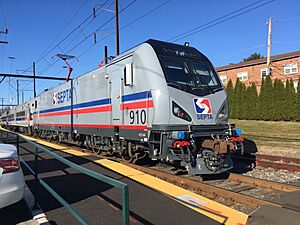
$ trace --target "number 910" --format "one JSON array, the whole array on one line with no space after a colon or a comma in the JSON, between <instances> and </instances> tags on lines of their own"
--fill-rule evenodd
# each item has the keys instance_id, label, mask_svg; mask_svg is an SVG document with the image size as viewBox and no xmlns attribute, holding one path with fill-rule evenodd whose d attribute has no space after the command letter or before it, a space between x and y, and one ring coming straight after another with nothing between
<instances>
[{"instance_id":1,"label":"number 910","mask_svg":"<svg viewBox=\"0 0 300 225\"><path fill-rule=\"evenodd\" d=\"M130 120L130 124L145 124L146 122L146 111L144 110L139 110L133 111L132 109L129 113Z\"/></svg>"}]
</instances>

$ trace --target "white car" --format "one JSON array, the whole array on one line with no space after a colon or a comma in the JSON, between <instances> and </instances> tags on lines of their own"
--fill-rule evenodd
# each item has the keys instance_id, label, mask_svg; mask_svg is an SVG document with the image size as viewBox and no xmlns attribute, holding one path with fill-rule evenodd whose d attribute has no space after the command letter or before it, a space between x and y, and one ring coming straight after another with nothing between
<instances>
[{"instance_id":1,"label":"white car","mask_svg":"<svg viewBox=\"0 0 300 225\"><path fill-rule=\"evenodd\" d=\"M20 163L16 148L14 145L6 144L0 144L0 209L12 204L16 203L22 199L24 195L25 185L24 177L22 171L20 167Z\"/></svg>"}]
</instances>

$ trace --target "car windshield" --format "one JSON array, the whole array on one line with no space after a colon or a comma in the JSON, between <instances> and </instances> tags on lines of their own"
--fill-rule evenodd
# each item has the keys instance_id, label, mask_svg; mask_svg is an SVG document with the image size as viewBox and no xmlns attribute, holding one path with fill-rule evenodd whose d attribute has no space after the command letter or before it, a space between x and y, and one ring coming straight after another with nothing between
<instances>
[{"instance_id":1,"label":"car windshield","mask_svg":"<svg viewBox=\"0 0 300 225\"><path fill-rule=\"evenodd\" d=\"M170 57L162 57L162 64L164 68L165 73L167 82L177 85L184 85L189 86L193 88L207 87L221 87L219 82L216 76L217 75L213 68L209 63L205 62L200 62L188 60L172 58Z\"/></svg>"}]
</instances>

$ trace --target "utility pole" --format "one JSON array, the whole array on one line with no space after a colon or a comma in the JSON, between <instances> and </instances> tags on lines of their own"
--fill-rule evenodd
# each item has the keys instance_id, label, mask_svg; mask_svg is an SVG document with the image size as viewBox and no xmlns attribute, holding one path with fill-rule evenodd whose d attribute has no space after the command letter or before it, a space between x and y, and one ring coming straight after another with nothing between
<instances>
[{"instance_id":1,"label":"utility pole","mask_svg":"<svg viewBox=\"0 0 300 225\"><path fill-rule=\"evenodd\" d=\"M4 99L2 96L0 99L1 99L2 110L3 112Z\"/></svg>"},{"instance_id":2,"label":"utility pole","mask_svg":"<svg viewBox=\"0 0 300 225\"><path fill-rule=\"evenodd\" d=\"M270 61L271 53L271 47L272 31L272 18L271 16L268 22L269 26L268 33L268 42L267 49L268 47L267 52L267 74L270 75L270 67L271 59Z\"/></svg>"},{"instance_id":3,"label":"utility pole","mask_svg":"<svg viewBox=\"0 0 300 225\"><path fill-rule=\"evenodd\" d=\"M118 4L118 0L115 0L115 9L116 25L116 56L118 56L120 52L119 45L119 15Z\"/></svg>"},{"instance_id":4,"label":"utility pole","mask_svg":"<svg viewBox=\"0 0 300 225\"><path fill-rule=\"evenodd\" d=\"M36 82L35 78L36 74L35 67L35 62L33 62L33 75L34 89L34 98L36 98Z\"/></svg>"},{"instance_id":5,"label":"utility pole","mask_svg":"<svg viewBox=\"0 0 300 225\"><path fill-rule=\"evenodd\" d=\"M19 105L19 80L17 80L17 105Z\"/></svg>"}]
</instances>

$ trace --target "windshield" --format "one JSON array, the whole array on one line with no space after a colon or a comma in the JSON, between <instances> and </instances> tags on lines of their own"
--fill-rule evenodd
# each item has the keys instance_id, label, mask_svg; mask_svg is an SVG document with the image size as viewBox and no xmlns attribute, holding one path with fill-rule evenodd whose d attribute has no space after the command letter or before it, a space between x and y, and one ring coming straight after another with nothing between
<instances>
[{"instance_id":1,"label":"windshield","mask_svg":"<svg viewBox=\"0 0 300 225\"><path fill-rule=\"evenodd\" d=\"M220 89L221 85L218 79L217 80L217 75L210 63L206 62L190 60L186 59L178 59L171 57L161 57L162 64L165 74L167 83L185 90L187 89L192 90L207 89L211 92L216 89Z\"/></svg>"}]
</instances>

